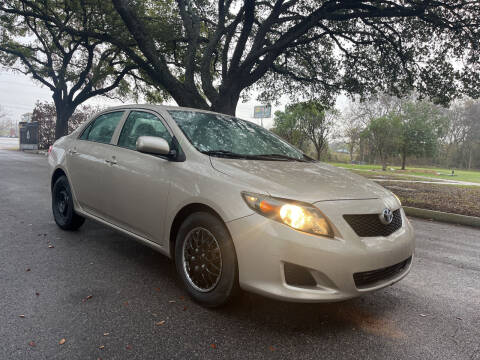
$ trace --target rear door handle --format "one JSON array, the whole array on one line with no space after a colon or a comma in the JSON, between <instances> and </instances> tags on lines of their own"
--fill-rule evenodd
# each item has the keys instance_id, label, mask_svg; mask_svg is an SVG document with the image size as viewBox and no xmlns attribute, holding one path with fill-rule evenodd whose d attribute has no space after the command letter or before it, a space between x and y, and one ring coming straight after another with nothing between
<instances>
[{"instance_id":1,"label":"rear door handle","mask_svg":"<svg viewBox=\"0 0 480 360\"><path fill-rule=\"evenodd\" d=\"M106 163L112 165L116 165L117 163L117 161L115 160L105 160Z\"/></svg>"},{"instance_id":2,"label":"rear door handle","mask_svg":"<svg viewBox=\"0 0 480 360\"><path fill-rule=\"evenodd\" d=\"M77 151L73 149L69 149L68 152L70 155L75 155L79 153Z\"/></svg>"}]
</instances>

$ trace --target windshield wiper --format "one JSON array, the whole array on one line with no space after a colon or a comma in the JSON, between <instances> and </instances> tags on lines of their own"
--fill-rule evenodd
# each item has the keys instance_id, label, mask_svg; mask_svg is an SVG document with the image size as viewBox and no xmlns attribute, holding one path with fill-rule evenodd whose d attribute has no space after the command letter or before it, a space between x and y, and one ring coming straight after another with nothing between
<instances>
[{"instance_id":1,"label":"windshield wiper","mask_svg":"<svg viewBox=\"0 0 480 360\"><path fill-rule=\"evenodd\" d=\"M225 150L211 150L207 151L200 151L204 154L211 156L225 157L232 158L237 158L244 159L251 158L247 155L241 154Z\"/></svg>"},{"instance_id":2,"label":"windshield wiper","mask_svg":"<svg viewBox=\"0 0 480 360\"><path fill-rule=\"evenodd\" d=\"M216 150L202 151L202 153L211 156L223 157L243 159L254 160L264 160L285 161L293 161L306 162L309 160L296 158L281 154L244 154L236 153L226 150L221 150L220 149Z\"/></svg>"},{"instance_id":3,"label":"windshield wiper","mask_svg":"<svg viewBox=\"0 0 480 360\"><path fill-rule=\"evenodd\" d=\"M263 158L275 160L276 159L281 160L294 161L305 162L308 160L292 157L287 155L281 154L262 154L258 155L255 155L255 157L259 158Z\"/></svg>"}]
</instances>

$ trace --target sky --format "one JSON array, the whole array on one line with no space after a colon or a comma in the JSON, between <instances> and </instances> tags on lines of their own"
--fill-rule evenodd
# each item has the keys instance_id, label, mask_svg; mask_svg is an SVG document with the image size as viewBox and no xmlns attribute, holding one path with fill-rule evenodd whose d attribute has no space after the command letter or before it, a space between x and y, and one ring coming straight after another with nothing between
<instances>
[{"instance_id":1,"label":"sky","mask_svg":"<svg viewBox=\"0 0 480 360\"><path fill-rule=\"evenodd\" d=\"M47 87L41 86L38 82L34 82L31 78L22 74L10 72L4 69L0 69L0 105L14 121L19 121L22 114L27 113L32 111L37 101L52 101L51 92ZM257 101L251 100L246 103L238 103L236 116L260 124L260 119L253 119L253 109L255 105L260 105ZM87 101L86 104L105 106L113 106L123 104L118 100L114 100L103 97L97 97ZM270 128L273 124L273 119L264 119L264 126ZM284 104L272 107L272 114L278 110L284 110ZM171 103L175 106L175 101Z\"/></svg>"}]
</instances>

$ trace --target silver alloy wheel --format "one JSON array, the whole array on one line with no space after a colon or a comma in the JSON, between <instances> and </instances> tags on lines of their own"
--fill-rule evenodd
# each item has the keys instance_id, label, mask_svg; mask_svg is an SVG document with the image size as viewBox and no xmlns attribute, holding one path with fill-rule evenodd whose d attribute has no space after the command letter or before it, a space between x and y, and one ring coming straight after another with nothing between
<instances>
[{"instance_id":1,"label":"silver alloy wheel","mask_svg":"<svg viewBox=\"0 0 480 360\"><path fill-rule=\"evenodd\" d=\"M222 258L219 243L210 231L202 227L196 227L187 234L182 249L182 258L183 268L187 279L192 287L201 292L208 292L214 289L220 280L222 272Z\"/></svg>"}]
</instances>

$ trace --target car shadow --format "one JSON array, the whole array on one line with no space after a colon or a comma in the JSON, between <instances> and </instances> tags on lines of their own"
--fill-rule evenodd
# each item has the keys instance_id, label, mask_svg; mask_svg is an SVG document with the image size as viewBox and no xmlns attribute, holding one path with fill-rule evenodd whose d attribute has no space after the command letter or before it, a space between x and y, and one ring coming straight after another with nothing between
<instances>
[{"instance_id":1,"label":"car shadow","mask_svg":"<svg viewBox=\"0 0 480 360\"><path fill-rule=\"evenodd\" d=\"M334 303L297 303L281 301L242 291L239 296L226 305L218 309L207 309L189 299L181 281L177 275L174 262L167 257L153 250L149 247L101 225L88 221L78 235L86 231L89 238L95 237L96 246L100 245L104 251L119 257L121 263L127 263L143 270L135 273L145 276L142 280L151 289L155 288L157 283L162 283L162 292L173 298L181 298L192 312L200 317L207 315L211 317L227 319L234 326L247 326L266 331L281 332L288 335L294 335L299 333L320 335L324 334L360 331L375 335L398 340L406 337L395 321L395 314L401 312L396 308L401 305L394 292L385 289L353 299Z\"/></svg>"}]
</instances>

